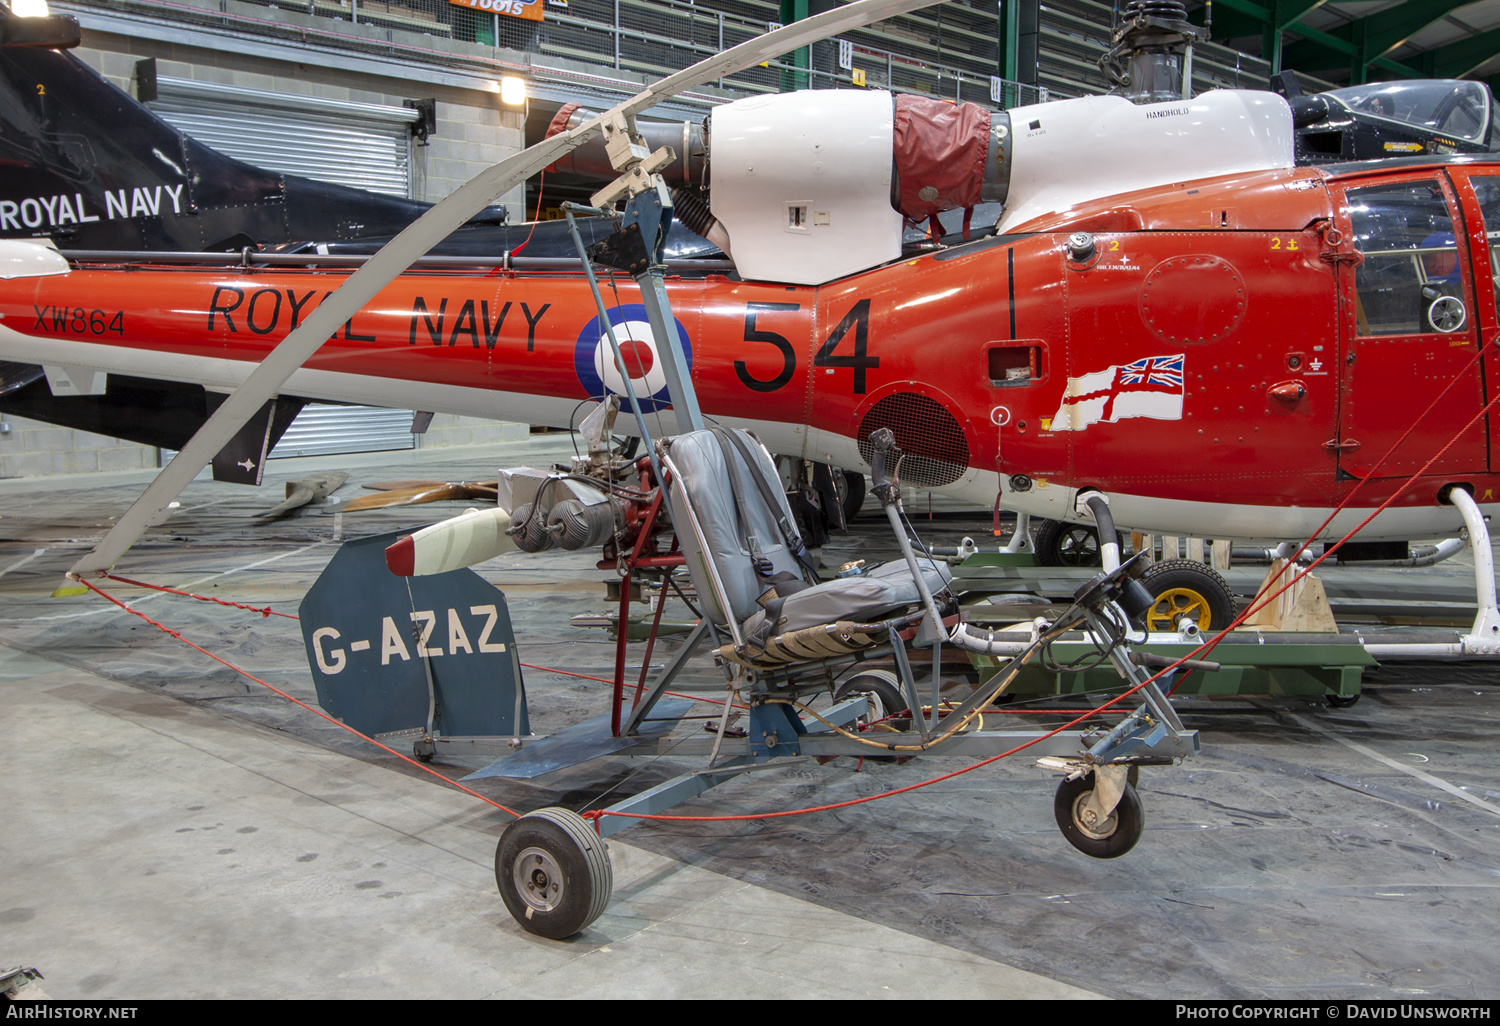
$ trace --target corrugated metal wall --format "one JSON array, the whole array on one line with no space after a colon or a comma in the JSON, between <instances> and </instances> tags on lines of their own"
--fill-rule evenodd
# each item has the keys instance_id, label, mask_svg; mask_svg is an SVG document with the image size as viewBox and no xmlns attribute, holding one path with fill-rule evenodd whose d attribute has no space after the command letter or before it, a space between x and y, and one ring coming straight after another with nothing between
<instances>
[{"instance_id":1,"label":"corrugated metal wall","mask_svg":"<svg viewBox=\"0 0 1500 1026\"><path fill-rule=\"evenodd\" d=\"M282 94L218 84L158 77L158 97L148 105L171 124L210 147L241 160L276 171L403 197L411 196L411 152L408 129L417 112L409 108ZM414 448L411 411L367 407L312 404L304 408L270 455L275 458Z\"/></svg>"}]
</instances>

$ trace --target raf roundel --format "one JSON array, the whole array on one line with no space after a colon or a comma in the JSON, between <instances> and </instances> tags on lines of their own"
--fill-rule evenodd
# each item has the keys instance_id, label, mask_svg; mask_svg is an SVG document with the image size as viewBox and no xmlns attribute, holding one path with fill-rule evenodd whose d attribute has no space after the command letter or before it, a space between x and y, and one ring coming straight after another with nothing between
<instances>
[{"instance_id":1,"label":"raf roundel","mask_svg":"<svg viewBox=\"0 0 1500 1026\"><path fill-rule=\"evenodd\" d=\"M668 408L671 403L662 361L650 328L645 307L640 304L626 304L608 310L608 316L625 362L630 384L645 412ZM575 368L579 381L588 395L596 398L609 394L626 395L625 387L600 319L596 316L584 325L575 347ZM674 317L673 322L686 351L689 374L693 358L691 341L681 321Z\"/></svg>"}]
</instances>

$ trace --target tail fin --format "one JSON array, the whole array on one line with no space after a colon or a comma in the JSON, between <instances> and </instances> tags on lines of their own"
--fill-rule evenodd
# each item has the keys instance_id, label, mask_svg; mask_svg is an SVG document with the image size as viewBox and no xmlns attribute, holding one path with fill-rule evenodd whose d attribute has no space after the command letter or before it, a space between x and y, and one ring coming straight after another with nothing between
<instances>
[{"instance_id":1,"label":"tail fin","mask_svg":"<svg viewBox=\"0 0 1500 1026\"><path fill-rule=\"evenodd\" d=\"M229 158L187 137L73 56L57 49L9 44L0 38L0 238L51 237L64 249L135 250L214 250L247 238L263 245L395 234L422 213L428 205L277 173Z\"/></svg>"}]
</instances>

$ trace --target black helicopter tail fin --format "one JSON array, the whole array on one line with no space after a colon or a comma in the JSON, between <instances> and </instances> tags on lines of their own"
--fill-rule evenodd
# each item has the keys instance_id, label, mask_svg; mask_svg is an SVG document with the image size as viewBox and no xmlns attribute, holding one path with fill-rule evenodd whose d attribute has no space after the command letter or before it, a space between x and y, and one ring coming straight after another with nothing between
<instances>
[{"instance_id":1,"label":"black helicopter tail fin","mask_svg":"<svg viewBox=\"0 0 1500 1026\"><path fill-rule=\"evenodd\" d=\"M238 161L194 141L63 49L8 41L24 35L10 25L38 19L16 19L0 10L0 238L50 237L62 249L219 251L248 239L260 246L347 239L359 235L394 235L421 215L427 204L279 173ZM501 213L492 209L484 219L493 223Z\"/></svg>"}]
</instances>

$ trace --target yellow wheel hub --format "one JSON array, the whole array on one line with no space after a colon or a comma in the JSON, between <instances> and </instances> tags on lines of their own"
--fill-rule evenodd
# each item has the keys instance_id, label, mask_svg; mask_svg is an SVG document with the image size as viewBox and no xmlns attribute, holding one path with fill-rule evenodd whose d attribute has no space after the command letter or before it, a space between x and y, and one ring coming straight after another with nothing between
<instances>
[{"instance_id":1,"label":"yellow wheel hub","mask_svg":"<svg viewBox=\"0 0 1500 1026\"><path fill-rule=\"evenodd\" d=\"M1146 616L1148 630L1162 632L1175 631L1178 623L1184 615L1193 620L1200 629L1207 629L1211 618L1211 613L1207 599L1199 591L1184 587L1169 588L1158 596Z\"/></svg>"}]
</instances>

